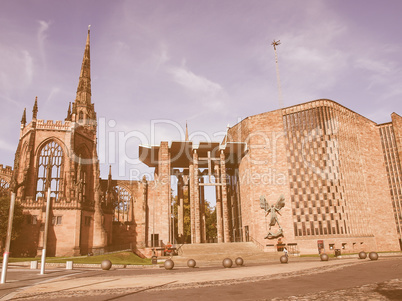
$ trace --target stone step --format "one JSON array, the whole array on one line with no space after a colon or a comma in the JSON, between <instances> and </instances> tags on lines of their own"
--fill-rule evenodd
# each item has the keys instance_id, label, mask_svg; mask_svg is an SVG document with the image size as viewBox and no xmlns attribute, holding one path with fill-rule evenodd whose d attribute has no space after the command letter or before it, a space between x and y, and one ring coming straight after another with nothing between
<instances>
[{"instance_id":1,"label":"stone step","mask_svg":"<svg viewBox=\"0 0 402 301\"><path fill-rule=\"evenodd\" d=\"M241 257L246 263L258 263L277 260L283 254L274 252L270 253L264 252L251 242L243 242L241 243L219 243L197 244L182 245L179 249L179 256L175 256L171 259L178 265L186 265L188 259L193 259L197 262L197 266L204 265L221 265L224 258L230 258L234 262L237 257Z\"/></svg>"},{"instance_id":2,"label":"stone step","mask_svg":"<svg viewBox=\"0 0 402 301\"><path fill-rule=\"evenodd\" d=\"M221 254L236 254L240 253L251 254L261 254L265 253L261 250L251 242L241 242L239 243L216 243L194 244L188 244L182 245L179 249L179 255L183 256L196 255Z\"/></svg>"}]
</instances>

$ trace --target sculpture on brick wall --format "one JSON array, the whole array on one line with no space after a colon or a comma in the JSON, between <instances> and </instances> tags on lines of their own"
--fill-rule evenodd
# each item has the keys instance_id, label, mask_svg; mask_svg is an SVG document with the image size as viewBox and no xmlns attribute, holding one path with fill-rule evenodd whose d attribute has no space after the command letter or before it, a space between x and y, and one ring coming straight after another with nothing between
<instances>
[{"instance_id":1,"label":"sculpture on brick wall","mask_svg":"<svg viewBox=\"0 0 402 301\"><path fill-rule=\"evenodd\" d=\"M266 239L274 239L283 236L283 230L279 223L277 216L277 212L280 216L281 215L279 211L285 206L285 200L283 195L281 195L275 204L269 205L265 198L265 195L261 195L263 196L260 196L260 207L265 210L267 217L269 214L269 231L265 238ZM279 229L276 233L271 231L271 227L276 226L274 225L278 224Z\"/></svg>"}]
</instances>

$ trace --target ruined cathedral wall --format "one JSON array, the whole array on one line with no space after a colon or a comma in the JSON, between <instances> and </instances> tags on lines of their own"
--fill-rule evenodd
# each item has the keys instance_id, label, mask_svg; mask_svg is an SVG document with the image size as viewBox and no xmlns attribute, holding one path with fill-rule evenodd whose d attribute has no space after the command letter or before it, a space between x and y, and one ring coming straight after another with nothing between
<instances>
[{"instance_id":1,"label":"ruined cathedral wall","mask_svg":"<svg viewBox=\"0 0 402 301\"><path fill-rule=\"evenodd\" d=\"M36 200L36 196L39 162L39 157L43 149L48 143L55 142L61 147L63 154L63 161L60 173L61 179L59 183L59 197L57 203L53 202L49 226L48 255L51 256L77 255L74 250L79 246L79 242L81 223L78 208L78 204L70 193L73 188L74 177L71 173L74 169L74 161L71 160L71 129L67 125L57 121L45 122L38 120L35 129L31 129L21 136L18 154L19 164L17 174L17 181L24 184L18 189L17 196L17 201L20 201L24 208L24 213L26 217L23 227L22 233L15 243L13 250L20 255L33 254L38 255L43 245L43 231L39 230L38 225L45 222L45 212L38 209L45 205L46 201L44 198ZM28 126L23 129L29 128Z\"/></svg>"},{"instance_id":2,"label":"ruined cathedral wall","mask_svg":"<svg viewBox=\"0 0 402 301\"><path fill-rule=\"evenodd\" d=\"M47 256L66 256L79 255L74 253L74 247L78 245L76 240L76 236L79 235L79 230L80 225L77 225L77 220L79 223L80 215L80 211L74 210L59 210L55 209L57 210L52 210L52 219L53 223L49 223L48 240L48 244ZM61 221L57 219L61 216ZM81 222L84 224L84 221Z\"/></svg>"},{"instance_id":3,"label":"ruined cathedral wall","mask_svg":"<svg viewBox=\"0 0 402 301\"><path fill-rule=\"evenodd\" d=\"M159 190L156 181L149 181L147 187L147 200L145 205L146 215L146 220L145 225L146 231L145 236L145 240L148 247L151 246L152 234L159 234L158 225L158 218L157 213L160 209L159 210L160 204L159 206L158 200Z\"/></svg>"},{"instance_id":4,"label":"ruined cathedral wall","mask_svg":"<svg viewBox=\"0 0 402 301\"><path fill-rule=\"evenodd\" d=\"M117 180L116 184L119 188L120 193L123 190L129 193L130 197L130 205L123 222L110 221L110 225L112 225L113 236L113 240L111 244L115 245L132 244L133 248L140 249L150 245L150 233L153 233L153 226L155 221L155 233L159 233L157 226L159 222L156 217L153 221L154 213L154 204L156 208L155 217L159 210L159 206L157 198L159 190L155 185L155 181L141 181ZM114 217L116 219L116 212Z\"/></svg>"},{"instance_id":5,"label":"ruined cathedral wall","mask_svg":"<svg viewBox=\"0 0 402 301\"><path fill-rule=\"evenodd\" d=\"M24 195L26 200L35 200L36 184L38 169L38 158L43 147L50 142L54 141L62 148L63 154L63 165L62 169L63 175L63 180L68 182L68 175L67 173L70 169L70 160L69 158L71 153L70 148L70 138L69 131L60 131L36 130L35 133L34 142L30 135L23 137L20 142L22 146L20 156L18 178L19 184L24 178L24 174L25 172L29 173L26 178L28 181L24 186L25 191ZM19 191L19 197L21 197L21 191ZM63 189L67 183L65 182L64 182Z\"/></svg>"},{"instance_id":6,"label":"ruined cathedral wall","mask_svg":"<svg viewBox=\"0 0 402 301\"><path fill-rule=\"evenodd\" d=\"M132 243L134 247L142 238L143 232L145 231L144 227L143 216L144 216L143 203L142 183L137 181L117 180L117 185L120 191L124 191L129 193L129 204L126 212L122 222L119 223L115 222L113 224L113 244L116 245L128 244Z\"/></svg>"},{"instance_id":7,"label":"ruined cathedral wall","mask_svg":"<svg viewBox=\"0 0 402 301\"><path fill-rule=\"evenodd\" d=\"M9 185L11 183L12 175L13 171L11 166L2 167L4 166L1 163L0 165L0 179L2 179L5 183L3 184Z\"/></svg>"},{"instance_id":8,"label":"ruined cathedral wall","mask_svg":"<svg viewBox=\"0 0 402 301\"><path fill-rule=\"evenodd\" d=\"M40 239L43 240L43 233L40 229L41 227L41 219L37 219L42 213L42 209L24 209L23 214L25 215L25 219L21 228L21 231L17 239L12 241L11 246L11 256L17 257L22 256L36 257Z\"/></svg>"},{"instance_id":9,"label":"ruined cathedral wall","mask_svg":"<svg viewBox=\"0 0 402 301\"><path fill-rule=\"evenodd\" d=\"M95 143L90 138L76 133L74 136L73 151L70 156L72 167L75 172L73 176L77 177L77 171L75 167L81 158L81 171L84 171L86 174L86 178L85 180L87 189L86 194L86 200L93 202L95 199L94 190L96 183L94 183L94 164L98 164L98 159L96 156Z\"/></svg>"}]
</instances>

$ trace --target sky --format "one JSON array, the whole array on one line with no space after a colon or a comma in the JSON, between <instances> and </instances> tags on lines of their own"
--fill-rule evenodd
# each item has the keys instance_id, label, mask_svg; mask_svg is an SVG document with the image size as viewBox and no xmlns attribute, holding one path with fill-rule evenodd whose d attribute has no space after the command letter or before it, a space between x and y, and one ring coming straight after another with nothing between
<instances>
[{"instance_id":1,"label":"sky","mask_svg":"<svg viewBox=\"0 0 402 301\"><path fill-rule=\"evenodd\" d=\"M98 152L101 165L101 177L106 178L110 164L114 179L140 179L144 175L152 175L153 171L138 161L138 144L157 144L161 141L184 140L186 120L191 141L221 141L227 129L246 117L280 108L274 50L271 44L273 40L281 40L277 53L284 107L323 98L331 99L368 118L377 123L389 122L392 111L402 115L402 36L400 32L402 25L402 0L326 0L285 0L281 1L263 0L168 0L132 1L38 0L34 1L0 0L0 164L12 166L18 142L22 112L26 107L28 123L31 119L34 100L37 95L39 108L38 118L46 120L65 120L69 102L74 102L89 24L91 27L91 58L92 98L98 118Z\"/></svg>"}]
</instances>

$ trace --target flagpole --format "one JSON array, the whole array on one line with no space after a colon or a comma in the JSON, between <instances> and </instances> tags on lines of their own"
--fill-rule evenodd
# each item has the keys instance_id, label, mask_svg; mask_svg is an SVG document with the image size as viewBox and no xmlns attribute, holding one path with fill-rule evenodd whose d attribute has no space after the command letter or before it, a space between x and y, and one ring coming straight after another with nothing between
<instances>
[{"instance_id":1,"label":"flagpole","mask_svg":"<svg viewBox=\"0 0 402 301\"><path fill-rule=\"evenodd\" d=\"M274 48L275 55L276 71L277 79L279 104L281 110L284 107L282 93L280 78L279 71L278 58L276 48L276 46L281 45L280 40L276 41L274 40L271 44Z\"/></svg>"}]
</instances>

